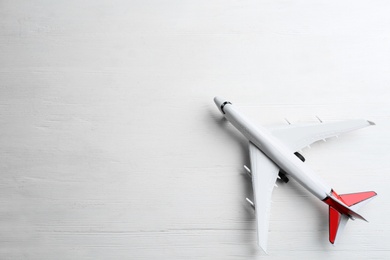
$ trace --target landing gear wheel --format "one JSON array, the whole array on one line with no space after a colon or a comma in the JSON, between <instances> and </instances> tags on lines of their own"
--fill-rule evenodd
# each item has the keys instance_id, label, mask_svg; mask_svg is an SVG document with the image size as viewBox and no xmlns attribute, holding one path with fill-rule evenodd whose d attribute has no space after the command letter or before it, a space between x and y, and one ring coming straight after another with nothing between
<instances>
[{"instance_id":1,"label":"landing gear wheel","mask_svg":"<svg viewBox=\"0 0 390 260\"><path fill-rule=\"evenodd\" d=\"M289 179L288 178L284 172L280 171L278 175L279 175L280 179L285 183L288 183Z\"/></svg>"}]
</instances>

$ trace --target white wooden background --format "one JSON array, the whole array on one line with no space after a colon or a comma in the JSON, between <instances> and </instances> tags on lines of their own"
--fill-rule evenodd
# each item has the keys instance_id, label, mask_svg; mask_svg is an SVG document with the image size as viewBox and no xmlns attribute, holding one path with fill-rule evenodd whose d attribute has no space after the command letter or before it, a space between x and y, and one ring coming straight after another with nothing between
<instances>
[{"instance_id":1,"label":"white wooden background","mask_svg":"<svg viewBox=\"0 0 390 260\"><path fill-rule=\"evenodd\" d=\"M390 255L390 187L390 1L337 0L295 1L270 0L260 1L113 0L63 1L41 0L0 0L0 259L257 259L263 256L273 259L349 259L354 258L389 259ZM258 124L284 124L284 117L293 122L314 122L316 114L325 121L364 118L375 121L377 125L315 145L303 152L308 164L340 193L374 190L380 195L360 212L371 222L350 222L336 248L328 243L327 207L293 181L274 190L270 227L268 257L257 248L253 212L244 197L251 197L251 186L241 166L249 161L246 142L234 128L223 120L212 100L215 95L227 97Z\"/></svg>"}]
</instances>

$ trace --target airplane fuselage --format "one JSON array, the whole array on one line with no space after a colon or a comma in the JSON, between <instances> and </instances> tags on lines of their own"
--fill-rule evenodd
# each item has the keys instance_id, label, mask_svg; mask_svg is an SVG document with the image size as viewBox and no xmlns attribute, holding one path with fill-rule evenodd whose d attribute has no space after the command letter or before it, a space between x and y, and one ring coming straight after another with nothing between
<instances>
[{"instance_id":1,"label":"airplane fuselage","mask_svg":"<svg viewBox=\"0 0 390 260\"><path fill-rule=\"evenodd\" d=\"M260 150L280 168L314 195L321 200L325 200L331 193L333 189L322 180L306 165L297 157L291 149L281 142L269 132L266 128L259 126L255 126L230 103L215 97L215 102L227 120L231 122L234 127L238 130L252 143Z\"/></svg>"},{"instance_id":2,"label":"airplane fuselage","mask_svg":"<svg viewBox=\"0 0 390 260\"><path fill-rule=\"evenodd\" d=\"M219 97L215 97L214 102L227 120L244 135L249 142L249 153L251 160L251 170L254 198L254 203L247 199L256 211L256 216L258 244L266 252L270 205L272 192L278 174L283 181L288 182L286 175L293 178L315 196L329 206L329 241L333 245L349 219L356 219L367 220L356 212L359 203L367 202L377 195L375 191L369 191L345 194L338 194L318 176L303 162L304 158L296 151L316 141L354 130L375 124L367 120L351 120L334 123L328 123L306 126L287 126L273 132L261 126L255 126L230 103Z\"/></svg>"}]
</instances>

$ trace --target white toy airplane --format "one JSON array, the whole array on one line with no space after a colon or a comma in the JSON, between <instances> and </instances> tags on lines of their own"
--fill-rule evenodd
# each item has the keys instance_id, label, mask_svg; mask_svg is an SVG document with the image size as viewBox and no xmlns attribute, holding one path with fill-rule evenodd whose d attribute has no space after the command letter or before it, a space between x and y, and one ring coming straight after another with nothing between
<instances>
[{"instance_id":1,"label":"white toy airplane","mask_svg":"<svg viewBox=\"0 0 390 260\"><path fill-rule=\"evenodd\" d=\"M258 242L259 246L266 252L267 247L268 225L272 191L278 177L287 183L289 175L305 188L322 201L329 205L329 241L334 245L338 236L344 228L349 219L360 219L367 221L355 211L363 204L378 195L373 191L339 195L328 185L323 181L308 167L303 163L305 159L297 151L317 141L336 136L342 133L373 125L373 122L365 120L354 120L332 123L323 123L299 125L287 125L273 129L267 129L260 126L256 127L246 118L229 102L219 97L215 97L214 102L226 119L248 139L251 165L250 170L245 167L251 175L254 194L254 203L247 199L255 209L257 226Z\"/></svg>"}]
</instances>

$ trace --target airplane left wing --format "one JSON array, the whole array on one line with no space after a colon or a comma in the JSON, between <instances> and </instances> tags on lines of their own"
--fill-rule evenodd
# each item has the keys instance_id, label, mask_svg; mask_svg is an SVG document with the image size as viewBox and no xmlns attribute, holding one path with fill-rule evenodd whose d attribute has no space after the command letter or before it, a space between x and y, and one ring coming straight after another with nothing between
<instances>
[{"instance_id":1,"label":"airplane left wing","mask_svg":"<svg viewBox=\"0 0 390 260\"><path fill-rule=\"evenodd\" d=\"M259 246L266 252L267 248L268 230L270 212L272 191L279 173L279 168L265 155L253 144L249 141L249 147L251 167L252 180L254 196L254 200L256 215L258 242Z\"/></svg>"},{"instance_id":2,"label":"airplane left wing","mask_svg":"<svg viewBox=\"0 0 390 260\"><path fill-rule=\"evenodd\" d=\"M363 120L349 120L346 121L327 123L305 124L301 125L300 124L294 125L295 124L287 125L282 127L274 128L269 129L273 135L282 141L294 152L300 150L305 147L317 141L332 137L337 136L343 133L351 131L368 126L375 124L371 121Z\"/></svg>"}]
</instances>

